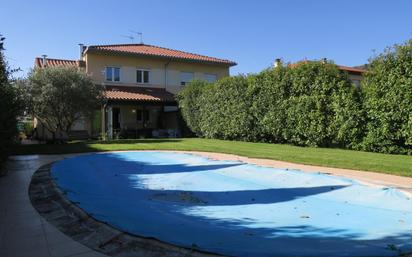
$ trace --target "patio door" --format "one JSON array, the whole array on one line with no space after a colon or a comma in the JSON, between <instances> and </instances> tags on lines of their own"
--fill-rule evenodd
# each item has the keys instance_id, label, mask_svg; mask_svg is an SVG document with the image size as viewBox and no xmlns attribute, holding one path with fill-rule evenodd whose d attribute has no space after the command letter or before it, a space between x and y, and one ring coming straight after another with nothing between
<instances>
[{"instance_id":1,"label":"patio door","mask_svg":"<svg viewBox=\"0 0 412 257\"><path fill-rule=\"evenodd\" d=\"M112 109L113 115L113 129L116 130L120 130L120 108L115 107Z\"/></svg>"}]
</instances>

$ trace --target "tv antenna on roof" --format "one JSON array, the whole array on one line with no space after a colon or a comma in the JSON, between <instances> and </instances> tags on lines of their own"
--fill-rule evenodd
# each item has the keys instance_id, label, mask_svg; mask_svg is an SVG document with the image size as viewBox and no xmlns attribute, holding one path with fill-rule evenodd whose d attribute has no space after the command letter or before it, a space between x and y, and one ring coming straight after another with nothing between
<instances>
[{"instance_id":1,"label":"tv antenna on roof","mask_svg":"<svg viewBox=\"0 0 412 257\"><path fill-rule=\"evenodd\" d=\"M123 37L127 38L131 40L131 43L133 43L135 38L134 36L130 35L120 35Z\"/></svg>"},{"instance_id":2,"label":"tv antenna on roof","mask_svg":"<svg viewBox=\"0 0 412 257\"><path fill-rule=\"evenodd\" d=\"M132 31L134 30L130 30L128 31L134 34L135 34L140 37L140 44L143 44L143 33L142 32Z\"/></svg>"}]
</instances>

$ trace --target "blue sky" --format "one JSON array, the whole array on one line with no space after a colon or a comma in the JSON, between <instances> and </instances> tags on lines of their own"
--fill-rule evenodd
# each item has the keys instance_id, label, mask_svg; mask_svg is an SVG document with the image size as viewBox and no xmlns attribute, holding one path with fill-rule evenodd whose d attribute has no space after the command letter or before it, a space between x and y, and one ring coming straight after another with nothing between
<instances>
[{"instance_id":1,"label":"blue sky","mask_svg":"<svg viewBox=\"0 0 412 257\"><path fill-rule=\"evenodd\" d=\"M234 60L239 64L231 69L231 74L257 72L271 65L274 59L279 57L292 62L304 59L319 59L325 57L343 65L353 66L365 63L375 50L379 53L387 46L412 38L412 1L405 0L391 1L348 0L344 1L322 0L254 1L226 0L190 1L186 0L164 1L157 0L145 1L76 1L41 1L0 0L1 11L0 20L0 33L6 37L6 55L12 68L20 67L24 71L17 75L22 76L32 67L34 58L46 53L49 57L74 59L78 57L78 43L95 44L129 43L130 40L121 36L130 34L129 30L139 31L143 32L144 43Z\"/></svg>"}]
</instances>

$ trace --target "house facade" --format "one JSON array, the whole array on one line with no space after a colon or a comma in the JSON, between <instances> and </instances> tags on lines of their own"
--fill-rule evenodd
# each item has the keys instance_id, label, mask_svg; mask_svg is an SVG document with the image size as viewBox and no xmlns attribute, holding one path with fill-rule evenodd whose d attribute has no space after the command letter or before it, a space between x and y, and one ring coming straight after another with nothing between
<instances>
[{"instance_id":1,"label":"house facade","mask_svg":"<svg viewBox=\"0 0 412 257\"><path fill-rule=\"evenodd\" d=\"M71 138L80 138L104 136L109 138L122 137L132 138L149 137L174 137L179 136L181 129L179 122L179 115L175 96L186 84L195 79L213 82L229 75L229 68L237 64L232 61L155 46L142 44L95 45L86 46L81 44L79 60L70 60L52 59L45 56L36 58L35 66L39 68L50 66L75 66L85 70L95 83L104 88L105 104L97 111L94 120L81 120L72 127ZM37 132L39 137L45 139L49 137L48 133L38 124Z\"/></svg>"}]
</instances>

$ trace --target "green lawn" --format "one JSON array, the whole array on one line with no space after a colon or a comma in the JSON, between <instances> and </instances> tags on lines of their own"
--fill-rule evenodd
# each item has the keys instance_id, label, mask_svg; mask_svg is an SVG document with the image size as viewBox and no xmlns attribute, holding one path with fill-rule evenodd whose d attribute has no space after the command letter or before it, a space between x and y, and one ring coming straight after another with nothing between
<instances>
[{"instance_id":1,"label":"green lawn","mask_svg":"<svg viewBox=\"0 0 412 257\"><path fill-rule=\"evenodd\" d=\"M18 146L13 150L13 154L49 154L76 153L96 151L129 150L187 150L211 152L227 153L250 157L270 159L305 164L370 171L393 174L412 177L412 156L383 154L327 148L317 148L299 147L287 145L230 141L193 138L186 138L182 139L153 139L131 140L98 141L82 142L74 142L63 145L32 145Z\"/></svg>"}]
</instances>

